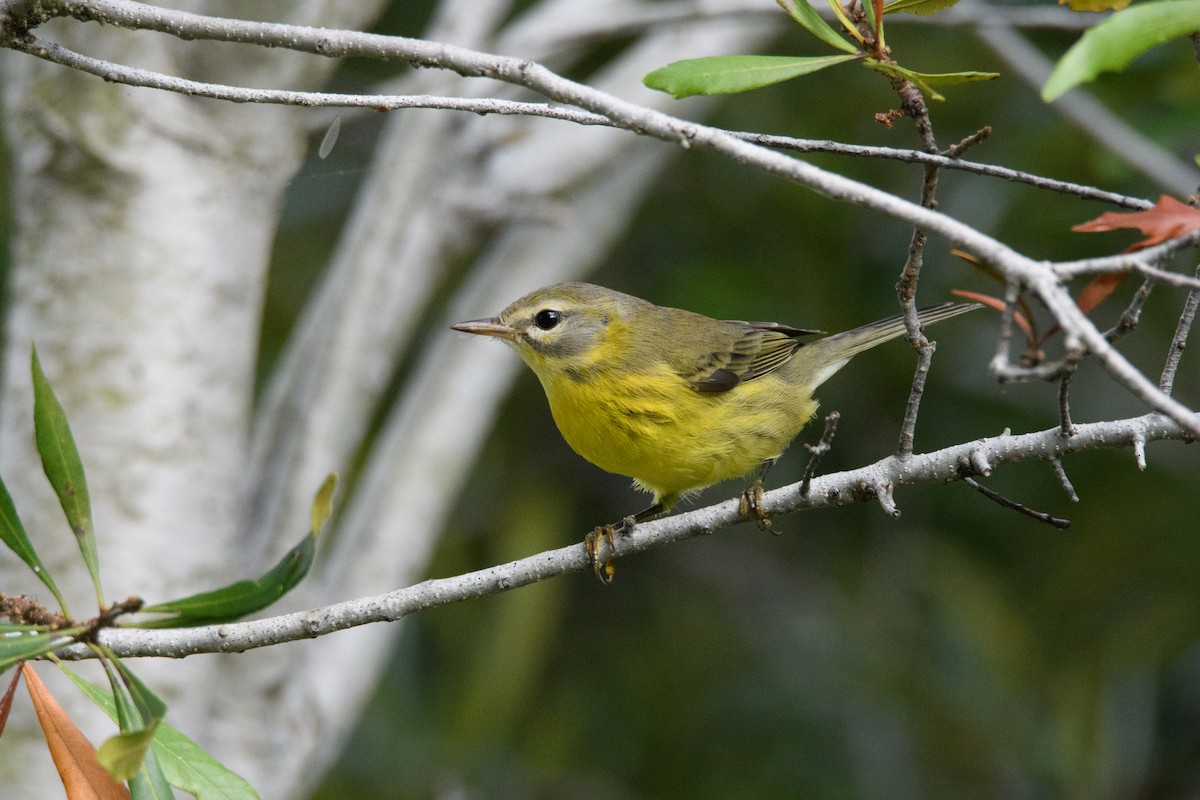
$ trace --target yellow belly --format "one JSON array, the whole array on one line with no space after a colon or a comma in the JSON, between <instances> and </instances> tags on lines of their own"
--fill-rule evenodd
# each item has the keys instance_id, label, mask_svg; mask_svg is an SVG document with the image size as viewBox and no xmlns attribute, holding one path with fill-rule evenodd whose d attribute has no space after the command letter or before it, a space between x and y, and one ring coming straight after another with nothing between
<instances>
[{"instance_id":1,"label":"yellow belly","mask_svg":"<svg viewBox=\"0 0 1200 800\"><path fill-rule=\"evenodd\" d=\"M630 477L668 508L682 495L723 480L745 475L767 460L777 458L814 413L818 404L804 391L773 374L720 393L699 393L665 368L659 373L577 381L566 378L542 381L558 428L569 445L581 456L605 470Z\"/></svg>"}]
</instances>

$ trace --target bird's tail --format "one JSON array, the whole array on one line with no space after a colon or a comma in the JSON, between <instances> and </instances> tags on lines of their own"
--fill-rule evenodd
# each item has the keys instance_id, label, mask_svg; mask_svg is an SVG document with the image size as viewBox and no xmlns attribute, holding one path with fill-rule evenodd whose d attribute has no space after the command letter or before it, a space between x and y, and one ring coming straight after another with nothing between
<instances>
[{"instance_id":1,"label":"bird's tail","mask_svg":"<svg viewBox=\"0 0 1200 800\"><path fill-rule=\"evenodd\" d=\"M906 329L903 316L897 315L844 332L829 336L806 344L796 356L804 355L809 367L810 384L809 389L814 389L838 371L855 355L882 343L906 334ZM917 310L918 318L922 327L983 307L976 303L944 303Z\"/></svg>"}]
</instances>

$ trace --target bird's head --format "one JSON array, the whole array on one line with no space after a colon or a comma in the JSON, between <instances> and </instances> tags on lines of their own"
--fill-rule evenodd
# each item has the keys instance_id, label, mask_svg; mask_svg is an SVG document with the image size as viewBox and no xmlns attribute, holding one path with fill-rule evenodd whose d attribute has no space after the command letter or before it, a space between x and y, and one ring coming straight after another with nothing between
<instances>
[{"instance_id":1,"label":"bird's head","mask_svg":"<svg viewBox=\"0 0 1200 800\"><path fill-rule=\"evenodd\" d=\"M542 377L567 371L579 374L614 355L606 352L615 342L611 335L625 328L627 321L622 319L623 302L635 299L605 288L584 283L561 283L537 290L513 302L496 317L459 323L451 326L455 330L497 338L511 345L529 366Z\"/></svg>"}]
</instances>

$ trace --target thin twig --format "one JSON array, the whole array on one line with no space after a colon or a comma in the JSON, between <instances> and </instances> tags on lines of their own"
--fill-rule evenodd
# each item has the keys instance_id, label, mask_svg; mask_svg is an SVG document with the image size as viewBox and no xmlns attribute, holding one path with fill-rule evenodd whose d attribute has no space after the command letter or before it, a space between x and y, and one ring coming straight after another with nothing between
<instances>
[{"instance_id":1,"label":"thin twig","mask_svg":"<svg viewBox=\"0 0 1200 800\"><path fill-rule=\"evenodd\" d=\"M612 120L595 113L541 103L511 101L498 99L453 97L424 95L392 95L350 94L236 87L186 79L85 56L54 43L30 36L27 42L19 45L9 42L9 46L55 63L101 77L108 81L175 92L181 94L240 103L254 103L315 108L362 108L381 112L415 108L469 112L482 115L494 114L544 117L586 125L617 127Z\"/></svg>"},{"instance_id":2,"label":"thin twig","mask_svg":"<svg viewBox=\"0 0 1200 800\"><path fill-rule=\"evenodd\" d=\"M1126 309L1122 313L1113 327L1104 333L1106 339L1112 342L1133 331L1137 326L1140 320L1140 314L1152 291L1157 282L1155 278L1147 277L1134 295Z\"/></svg>"},{"instance_id":3,"label":"thin twig","mask_svg":"<svg viewBox=\"0 0 1200 800\"><path fill-rule=\"evenodd\" d=\"M920 342L914 345L917 353L917 364L915 368L903 419L896 454L903 457L913 452L916 423L922 398L936 345L921 335Z\"/></svg>"},{"instance_id":4,"label":"thin twig","mask_svg":"<svg viewBox=\"0 0 1200 800\"><path fill-rule=\"evenodd\" d=\"M928 373L931 366L934 346L924 335L920 326L916 308L915 298L927 237L923 229L916 227L913 232L906 262L896 288L897 293L904 315L910 343L917 354L917 360L901 426L896 453L902 457L913 452L916 423ZM922 205L930 208L937 204L934 198L937 181L938 167L926 166L922 192Z\"/></svg>"},{"instance_id":5,"label":"thin twig","mask_svg":"<svg viewBox=\"0 0 1200 800\"><path fill-rule=\"evenodd\" d=\"M1200 277L1185 275L1156 267L1150 262L1154 260L1164 260L1178 251L1192 248L1200 244L1200 230L1186 236L1171 240L1155 247L1133 254L1122 254L1055 264L1051 268L1060 279L1068 281L1077 277L1105 273L1132 272L1176 288L1200 289Z\"/></svg>"},{"instance_id":6,"label":"thin twig","mask_svg":"<svg viewBox=\"0 0 1200 800\"><path fill-rule=\"evenodd\" d=\"M1069 437L1075 435L1076 429L1071 419L1069 405L1069 387L1077 366L1077 362L1071 362L1069 367L1064 368L1060 379L1058 399L1060 418L1060 430L1062 436Z\"/></svg>"},{"instance_id":7,"label":"thin twig","mask_svg":"<svg viewBox=\"0 0 1200 800\"><path fill-rule=\"evenodd\" d=\"M803 496L808 494L811 482L816 473L817 468L822 457L831 450L832 443L840 416L838 411L834 410L825 416L825 426L821 437L817 444L805 444L805 448L809 451L810 456L805 466L800 485L800 492Z\"/></svg>"},{"instance_id":8,"label":"thin twig","mask_svg":"<svg viewBox=\"0 0 1200 800\"><path fill-rule=\"evenodd\" d=\"M1051 466L1062 487L1072 502L1079 502L1080 499L1066 473L1061 460L1057 458L1050 459Z\"/></svg>"},{"instance_id":9,"label":"thin twig","mask_svg":"<svg viewBox=\"0 0 1200 800\"><path fill-rule=\"evenodd\" d=\"M1010 359L1011 343L1015 327L1014 316L1021 297L1020 287L1017 283L1010 281L1006 286L1004 307L1000 319L1000 328L996 341L996 350L989 365L989 370L1000 382L1006 382L1014 377L1010 374L1014 367Z\"/></svg>"},{"instance_id":10,"label":"thin twig","mask_svg":"<svg viewBox=\"0 0 1200 800\"><path fill-rule=\"evenodd\" d=\"M1007 498L968 477L963 479L967 485L975 489L989 499L1006 508L1011 509L1059 529L1066 529L1070 527L1070 520L1055 517L1047 513L1034 510L1020 503Z\"/></svg>"},{"instance_id":11,"label":"thin twig","mask_svg":"<svg viewBox=\"0 0 1200 800\"><path fill-rule=\"evenodd\" d=\"M752 143L783 150L805 153L818 152L895 160L907 163L930 164L944 168L963 171L1025 184L1041 189L1067 194L1080 198L1137 210L1152 208L1153 203L1144 199L1119 194L1080 184L1039 176L1005 167L963 160L944 154L884 147L848 144L826 140L809 140L768 134L726 131L731 135Z\"/></svg>"},{"instance_id":12,"label":"thin twig","mask_svg":"<svg viewBox=\"0 0 1200 800\"><path fill-rule=\"evenodd\" d=\"M986 126L942 151L942 155L954 160L958 160L965 151L971 147L987 139L991 134L993 130L991 126Z\"/></svg>"},{"instance_id":13,"label":"thin twig","mask_svg":"<svg viewBox=\"0 0 1200 800\"><path fill-rule=\"evenodd\" d=\"M921 330L915 302L924 252L928 237L923 228L916 226L913 231L906 261L896 288L897 296L903 312L909 341L918 356L898 440L896 455L902 458L913 452L915 431L921 401L935 348ZM914 119L923 151L934 154L938 150L928 107L921 92L909 81L893 80L893 86L901 98L903 110ZM925 165L919 202L923 208L933 209L937 207L936 192L940 171L937 165Z\"/></svg>"},{"instance_id":14,"label":"thin twig","mask_svg":"<svg viewBox=\"0 0 1200 800\"><path fill-rule=\"evenodd\" d=\"M1180 316L1163 371L1160 377L1159 386L1161 391L1166 395L1172 395L1174 380L1182 354L1186 346L1186 342L1200 302L1200 289L1192 289L1189 293ZM1197 278L1200 278L1200 267L1197 267Z\"/></svg>"}]
</instances>

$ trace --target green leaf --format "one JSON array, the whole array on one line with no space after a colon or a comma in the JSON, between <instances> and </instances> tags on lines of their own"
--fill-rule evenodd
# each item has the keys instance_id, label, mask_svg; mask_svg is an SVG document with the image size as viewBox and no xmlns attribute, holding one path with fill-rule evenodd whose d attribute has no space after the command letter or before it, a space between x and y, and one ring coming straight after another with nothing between
<instances>
[{"instance_id":1,"label":"green leaf","mask_svg":"<svg viewBox=\"0 0 1200 800\"><path fill-rule=\"evenodd\" d=\"M857 49L822 18L808 0L776 0L779 5L797 22L812 34L824 42L847 53L858 55Z\"/></svg>"},{"instance_id":2,"label":"green leaf","mask_svg":"<svg viewBox=\"0 0 1200 800\"><path fill-rule=\"evenodd\" d=\"M167 704L143 683L144 682L121 661L105 648L107 657L116 667L120 674L121 679L128 691L144 723L156 722L164 718L167 712Z\"/></svg>"},{"instance_id":3,"label":"green leaf","mask_svg":"<svg viewBox=\"0 0 1200 800\"><path fill-rule=\"evenodd\" d=\"M46 569L28 537L16 510L15 505L2 479L0 479L0 538L35 574L52 593L64 615L69 616L65 602L53 579Z\"/></svg>"},{"instance_id":4,"label":"green leaf","mask_svg":"<svg viewBox=\"0 0 1200 800\"><path fill-rule=\"evenodd\" d=\"M259 610L273 603L293 588L307 574L315 555L315 534L307 535L269 571L255 580L243 580L219 589L201 593L176 600L145 607L142 612L172 614L169 618L130 623L131 627L149 628L182 627L228 622Z\"/></svg>"},{"instance_id":5,"label":"green leaf","mask_svg":"<svg viewBox=\"0 0 1200 800\"><path fill-rule=\"evenodd\" d=\"M174 786L193 795L198 800L259 800L259 796L249 783L214 759L186 735L164 722L158 725L155 738L151 746L169 783ZM117 719L116 706L111 694L83 679L60 663L61 668L75 684L113 720Z\"/></svg>"},{"instance_id":6,"label":"green leaf","mask_svg":"<svg viewBox=\"0 0 1200 800\"><path fill-rule=\"evenodd\" d=\"M868 30L873 31L876 38L882 40L883 36L882 27L882 0L868 0L862 3L862 7L867 19ZM877 22L876 10L878 5L879 13Z\"/></svg>"},{"instance_id":7,"label":"green leaf","mask_svg":"<svg viewBox=\"0 0 1200 800\"><path fill-rule=\"evenodd\" d=\"M166 800L176 797L153 749L153 743L161 721L156 719L140 729L120 733L109 738L97 750L96 759L115 779L128 782L131 800Z\"/></svg>"},{"instance_id":8,"label":"green leaf","mask_svg":"<svg viewBox=\"0 0 1200 800\"><path fill-rule=\"evenodd\" d=\"M116 706L118 726L121 732L130 732L139 730L143 727L141 715L120 678L118 670L108 658L102 658L101 662L107 676Z\"/></svg>"},{"instance_id":9,"label":"green leaf","mask_svg":"<svg viewBox=\"0 0 1200 800\"><path fill-rule=\"evenodd\" d=\"M742 56L719 56L678 61L650 73L644 77L644 84L649 88L667 92L678 98L696 95L731 94L767 86L858 58L856 55L813 57Z\"/></svg>"},{"instance_id":10,"label":"green leaf","mask_svg":"<svg viewBox=\"0 0 1200 800\"><path fill-rule=\"evenodd\" d=\"M141 769L145 758L155 734L158 723L155 722L145 728L115 735L106 740L97 750L97 760L119 781L129 781L136 776Z\"/></svg>"},{"instance_id":11,"label":"green leaf","mask_svg":"<svg viewBox=\"0 0 1200 800\"><path fill-rule=\"evenodd\" d=\"M170 784L165 775L152 746L151 750L145 751L141 768L137 774L130 780L129 785L131 800L174 800L175 796ZM155 722L155 728L160 723Z\"/></svg>"},{"instance_id":12,"label":"green leaf","mask_svg":"<svg viewBox=\"0 0 1200 800\"><path fill-rule=\"evenodd\" d=\"M159 726L158 733L153 748L171 785L190 793L199 800L259 800L259 795L248 782L223 765L202 749L191 739L171 726L164 724Z\"/></svg>"},{"instance_id":13,"label":"green leaf","mask_svg":"<svg viewBox=\"0 0 1200 800\"><path fill-rule=\"evenodd\" d=\"M1047 102L1055 100L1077 85L1094 80L1101 72L1122 70L1135 58L1151 48L1168 40L1200 31L1200 0L1160 0L1135 5L1116 13L1087 31L1067 52L1055 67L1042 90L1042 99Z\"/></svg>"},{"instance_id":14,"label":"green leaf","mask_svg":"<svg viewBox=\"0 0 1200 800\"><path fill-rule=\"evenodd\" d=\"M42 369L34 347L31 357L34 397L35 440L45 473L55 491L79 546L93 582L99 604L104 605L99 576L98 559L91 515L90 501L82 463L65 414Z\"/></svg>"},{"instance_id":15,"label":"green leaf","mask_svg":"<svg viewBox=\"0 0 1200 800\"><path fill-rule=\"evenodd\" d=\"M827 0L831 10L835 15L845 31L855 38L860 44L864 44L865 40L861 33L859 33L855 24L847 15L847 11L842 5L840 0Z\"/></svg>"},{"instance_id":16,"label":"green leaf","mask_svg":"<svg viewBox=\"0 0 1200 800\"><path fill-rule=\"evenodd\" d=\"M955 5L959 0L896 0L884 6L884 13L902 12L920 16L930 16Z\"/></svg>"},{"instance_id":17,"label":"green leaf","mask_svg":"<svg viewBox=\"0 0 1200 800\"><path fill-rule=\"evenodd\" d=\"M132 627L152 628L175 627L216 624L233 620L270 605L296 586L307 573L315 556L315 541L332 510L332 499L337 480L337 475L331 473L324 481L314 497L310 513L312 530L269 571L256 580L243 580L222 588L143 608L142 612L172 614L167 618L135 623Z\"/></svg>"},{"instance_id":18,"label":"green leaf","mask_svg":"<svg viewBox=\"0 0 1200 800\"><path fill-rule=\"evenodd\" d=\"M81 633L85 628L76 628L63 631L0 635L0 672L21 661L29 660L70 643L74 634Z\"/></svg>"},{"instance_id":19,"label":"green leaf","mask_svg":"<svg viewBox=\"0 0 1200 800\"><path fill-rule=\"evenodd\" d=\"M132 800L166 800L174 795L157 759L149 747L162 718L154 712L161 709L165 714L165 705L146 688L125 666L105 649L101 648L102 662L111 687L120 733L106 741L97 751L97 761L118 780L127 781Z\"/></svg>"},{"instance_id":20,"label":"green leaf","mask_svg":"<svg viewBox=\"0 0 1200 800\"><path fill-rule=\"evenodd\" d=\"M991 80L1001 77L999 73L972 72L944 73L920 73L892 64L888 64L876 61L863 61L864 65L874 70L890 76L905 79L915 84L932 99L941 101L946 98L933 89L932 85L951 85L972 82Z\"/></svg>"},{"instance_id":21,"label":"green leaf","mask_svg":"<svg viewBox=\"0 0 1200 800\"><path fill-rule=\"evenodd\" d=\"M49 625L37 624L39 625L6 622L0 622L0 634L32 632L46 632L52 630Z\"/></svg>"}]
</instances>

